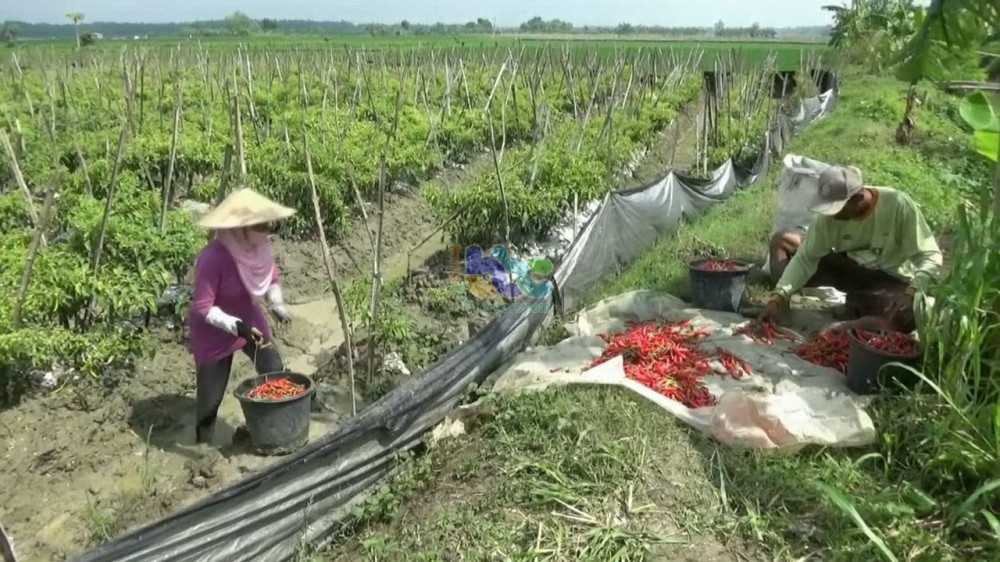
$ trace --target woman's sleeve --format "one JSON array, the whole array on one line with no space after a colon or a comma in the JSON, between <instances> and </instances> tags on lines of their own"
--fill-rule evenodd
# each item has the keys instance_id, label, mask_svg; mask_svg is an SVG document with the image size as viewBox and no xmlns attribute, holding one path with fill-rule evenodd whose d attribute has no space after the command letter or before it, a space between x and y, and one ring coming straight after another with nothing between
<instances>
[{"instance_id":1,"label":"woman's sleeve","mask_svg":"<svg viewBox=\"0 0 1000 562\"><path fill-rule=\"evenodd\" d=\"M237 325L239 319L228 314L215 305L216 294L218 289L221 275L218 269L218 261L205 256L200 256L195 265L194 288L191 305L191 314L195 315L214 327L233 335L237 335Z\"/></svg>"},{"instance_id":2,"label":"woman's sleeve","mask_svg":"<svg viewBox=\"0 0 1000 562\"><path fill-rule=\"evenodd\" d=\"M211 308L215 306L215 300L220 277L216 261L203 254L198 257L195 265L194 284L191 306L191 312L202 319L206 318Z\"/></svg>"},{"instance_id":3,"label":"woman's sleeve","mask_svg":"<svg viewBox=\"0 0 1000 562\"><path fill-rule=\"evenodd\" d=\"M272 306L280 306L284 305L283 293L278 282L278 273L276 265L272 271L271 284L266 293L268 300Z\"/></svg>"}]
</instances>

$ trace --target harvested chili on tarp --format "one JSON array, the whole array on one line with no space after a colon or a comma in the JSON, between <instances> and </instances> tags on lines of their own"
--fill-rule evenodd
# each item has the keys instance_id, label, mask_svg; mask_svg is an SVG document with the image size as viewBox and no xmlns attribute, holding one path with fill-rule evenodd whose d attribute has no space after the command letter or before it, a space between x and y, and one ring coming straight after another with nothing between
<instances>
[{"instance_id":1,"label":"harvested chili on tarp","mask_svg":"<svg viewBox=\"0 0 1000 562\"><path fill-rule=\"evenodd\" d=\"M731 353L720 348L717 348L715 353L728 373L735 379L740 379L744 374L748 374L750 372L748 367L744 361Z\"/></svg>"},{"instance_id":2,"label":"harvested chili on tarp","mask_svg":"<svg viewBox=\"0 0 1000 562\"><path fill-rule=\"evenodd\" d=\"M836 369L842 373L846 373L849 354L849 343L847 335L843 333L827 332L813 335L809 340L796 348L795 353L804 360L814 364L830 368Z\"/></svg>"},{"instance_id":3,"label":"harvested chili on tarp","mask_svg":"<svg viewBox=\"0 0 1000 562\"><path fill-rule=\"evenodd\" d=\"M759 323L757 322L750 322L745 325L738 328L733 331L733 335L746 335L752 339L757 343L761 343L771 345L777 340L784 340L793 342L797 341L793 336L785 332L773 324L768 322Z\"/></svg>"},{"instance_id":4,"label":"harvested chili on tarp","mask_svg":"<svg viewBox=\"0 0 1000 562\"><path fill-rule=\"evenodd\" d=\"M709 260L701 263L697 266L700 269L710 271L735 271L742 270L746 268L743 264L729 260Z\"/></svg>"},{"instance_id":5,"label":"harvested chili on tarp","mask_svg":"<svg viewBox=\"0 0 1000 562\"><path fill-rule=\"evenodd\" d=\"M870 332L863 330L856 330L855 332L859 340L881 352L893 355L912 355L916 353L918 348L915 340L906 334L894 332L890 333L884 333Z\"/></svg>"},{"instance_id":6,"label":"harvested chili on tarp","mask_svg":"<svg viewBox=\"0 0 1000 562\"><path fill-rule=\"evenodd\" d=\"M259 385L250 391L247 396L254 399L276 400L296 396L305 392L305 386L293 382L287 378L280 378L267 381Z\"/></svg>"},{"instance_id":7,"label":"harvested chili on tarp","mask_svg":"<svg viewBox=\"0 0 1000 562\"><path fill-rule=\"evenodd\" d=\"M608 343L602 356L594 360L592 365L598 365L618 355L623 355L625 376L691 408L697 408L715 405L715 401L701 380L706 375L715 374L710 362L714 357L702 351L696 342L709 334L708 329L696 329L686 321L677 323L667 322L628 323L626 332L603 336ZM732 356L721 356L720 361L732 377L740 379L747 370L743 362Z\"/></svg>"}]
</instances>

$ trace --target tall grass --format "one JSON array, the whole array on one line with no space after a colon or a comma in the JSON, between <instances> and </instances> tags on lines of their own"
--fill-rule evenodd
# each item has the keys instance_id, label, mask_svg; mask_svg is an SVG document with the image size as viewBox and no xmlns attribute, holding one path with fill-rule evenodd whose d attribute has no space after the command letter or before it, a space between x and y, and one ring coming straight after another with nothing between
<instances>
[{"instance_id":1,"label":"tall grass","mask_svg":"<svg viewBox=\"0 0 1000 562\"><path fill-rule=\"evenodd\" d=\"M919 331L926 350L922 371L913 370L920 380L916 388L881 398L875 405L874 417L880 425L881 451L868 457L879 462L891 486L909 491L900 495L904 516L915 516L916 523L928 528L950 546L945 551L962 559L995 560L1000 556L1000 408L1000 384L996 371L1000 339L997 314L1000 309L1000 255L996 252L1000 237L1000 219L990 213L992 195L984 189L958 208L951 246L950 266L942 278L929 292L932 300L923 307ZM857 527L884 560L897 560L883 539L859 513L856 505L866 501L858 498L853 502L832 485L818 484L820 489ZM943 559L946 555L941 550L927 556L915 549L904 558Z\"/></svg>"},{"instance_id":2,"label":"tall grass","mask_svg":"<svg viewBox=\"0 0 1000 562\"><path fill-rule=\"evenodd\" d=\"M970 554L980 552L994 560L1000 553L1000 460L1000 383L996 371L1000 339L1000 254L996 252L1000 238L1000 218L991 215L991 193L982 192L958 209L956 227L952 240L950 268L931 292L935 302L928 306L919 330L926 349L923 372L918 374L922 382L914 391L880 401L875 416L882 421L883 454L889 471L922 492L932 501L942 531L959 550Z\"/></svg>"}]
</instances>

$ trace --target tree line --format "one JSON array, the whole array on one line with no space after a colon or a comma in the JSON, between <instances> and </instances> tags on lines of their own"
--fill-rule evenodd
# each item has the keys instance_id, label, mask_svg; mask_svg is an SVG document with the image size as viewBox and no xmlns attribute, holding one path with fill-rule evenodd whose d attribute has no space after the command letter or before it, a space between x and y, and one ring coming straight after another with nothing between
<instances>
[{"instance_id":1,"label":"tree line","mask_svg":"<svg viewBox=\"0 0 1000 562\"><path fill-rule=\"evenodd\" d=\"M756 23L746 27L727 27L721 20L713 27L676 27L635 25L624 23L612 27L598 26L575 26L571 23L557 19L547 20L536 16L513 28L502 28L493 24L489 19L481 18L461 24L422 24L403 21L393 24L300 20L254 19L241 12L236 12L222 20L180 23L91 22L81 26L82 14L71 23L60 24L8 21L0 25L0 41L12 42L19 39L43 39L76 38L80 32L88 35L99 34L104 37L165 36L245 36L270 33L354 35L428 35L510 33L531 33L645 35L689 37L773 38L783 36L827 36L830 26L820 26L778 29L763 27Z\"/></svg>"}]
</instances>

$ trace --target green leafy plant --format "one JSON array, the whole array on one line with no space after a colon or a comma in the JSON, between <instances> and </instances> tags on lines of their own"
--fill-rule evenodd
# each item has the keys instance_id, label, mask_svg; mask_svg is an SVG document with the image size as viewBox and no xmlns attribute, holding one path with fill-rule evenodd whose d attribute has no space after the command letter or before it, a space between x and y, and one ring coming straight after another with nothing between
<instances>
[{"instance_id":1,"label":"green leafy plant","mask_svg":"<svg viewBox=\"0 0 1000 562\"><path fill-rule=\"evenodd\" d=\"M989 99L983 92L978 91L964 99L960 107L960 114L964 121L972 128L977 152L996 163L1000 154L1000 117L997 116Z\"/></svg>"}]
</instances>

